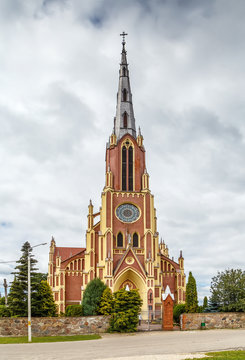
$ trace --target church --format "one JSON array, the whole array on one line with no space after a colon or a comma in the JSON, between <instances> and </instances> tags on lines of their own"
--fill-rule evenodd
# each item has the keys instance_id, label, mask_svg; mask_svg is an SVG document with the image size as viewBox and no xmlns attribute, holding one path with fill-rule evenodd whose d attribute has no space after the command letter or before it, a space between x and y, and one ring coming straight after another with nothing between
<instances>
[{"instance_id":1,"label":"church","mask_svg":"<svg viewBox=\"0 0 245 360\"><path fill-rule=\"evenodd\" d=\"M154 197L150 190L149 181L149 175L146 168L145 151L142 135L140 129L136 132L128 65L125 44L125 32L123 36L116 109L112 133L106 146L105 183L101 196L101 208L95 212L91 199L88 206L88 222L86 234L86 248L63 247L57 246L53 237L51 241L48 268L48 282L52 289L59 312L65 312L66 305L81 304L84 291L88 283L96 277L100 278L113 292L125 287L138 290L143 301L142 310L143 318L152 317L160 317L162 305L162 295L168 284L176 304L185 302L185 284L184 261L181 251L177 262L170 258L168 248L163 241L159 241L159 234L157 230L157 221L156 210L154 206Z\"/></svg>"}]
</instances>

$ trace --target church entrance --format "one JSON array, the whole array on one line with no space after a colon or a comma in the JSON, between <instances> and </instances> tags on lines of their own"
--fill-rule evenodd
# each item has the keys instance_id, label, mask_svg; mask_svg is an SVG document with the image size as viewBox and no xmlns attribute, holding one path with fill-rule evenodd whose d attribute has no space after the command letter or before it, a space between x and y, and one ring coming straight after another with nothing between
<instances>
[{"instance_id":1,"label":"church entrance","mask_svg":"<svg viewBox=\"0 0 245 360\"><path fill-rule=\"evenodd\" d=\"M125 288L131 290L136 289L136 286L131 280L127 279L127 280L123 282L119 288L120 289Z\"/></svg>"}]
</instances>

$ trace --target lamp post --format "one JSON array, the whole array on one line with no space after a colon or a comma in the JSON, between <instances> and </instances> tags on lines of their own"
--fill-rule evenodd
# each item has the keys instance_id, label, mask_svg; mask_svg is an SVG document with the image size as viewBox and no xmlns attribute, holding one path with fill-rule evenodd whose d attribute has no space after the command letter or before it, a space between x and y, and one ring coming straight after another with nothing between
<instances>
[{"instance_id":1,"label":"lamp post","mask_svg":"<svg viewBox=\"0 0 245 360\"><path fill-rule=\"evenodd\" d=\"M28 342L30 342L32 341L31 326L31 282L30 265L30 251L34 248L40 246L48 244L46 243L40 243L42 244L35 245L29 248L28 253Z\"/></svg>"}]
</instances>

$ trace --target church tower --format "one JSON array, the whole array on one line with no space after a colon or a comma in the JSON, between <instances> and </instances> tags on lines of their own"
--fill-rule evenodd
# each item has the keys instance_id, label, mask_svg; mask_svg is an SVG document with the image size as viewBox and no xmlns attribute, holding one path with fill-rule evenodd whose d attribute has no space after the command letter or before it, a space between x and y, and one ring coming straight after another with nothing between
<instances>
[{"instance_id":1,"label":"church tower","mask_svg":"<svg viewBox=\"0 0 245 360\"><path fill-rule=\"evenodd\" d=\"M161 239L159 244L159 234L157 230L157 221L156 210L154 206L154 197L151 193L149 185L149 176L146 169L145 156L145 149L143 143L143 137L139 127L138 134L136 131L125 42L125 32L123 36L116 111L112 133L106 146L105 183L101 197L101 209L95 213L91 199L88 208L88 226L86 234L86 249L73 250L70 257L62 259L61 253L65 253L65 248L57 248L54 240L52 240L50 251L49 276L49 282L53 288L55 298L63 312L67 305L82 299L83 292L88 282L98 276L113 292L127 286L131 289L138 289L143 302L142 311L143 317L147 317L150 312L156 316L161 314L161 295L168 284L175 297L175 303L181 303L185 301L185 285L184 262L181 251L178 263L169 258L168 248ZM63 268L63 286L56 286L53 279L61 272ZM60 301L60 291L62 287L63 302ZM59 253L59 268L55 268ZM72 299L71 292L76 293Z\"/></svg>"}]
</instances>

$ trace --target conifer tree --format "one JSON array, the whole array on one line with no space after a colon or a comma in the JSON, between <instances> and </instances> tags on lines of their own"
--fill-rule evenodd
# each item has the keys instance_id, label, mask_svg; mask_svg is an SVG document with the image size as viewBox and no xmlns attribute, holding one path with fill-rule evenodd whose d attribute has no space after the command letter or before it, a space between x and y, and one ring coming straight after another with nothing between
<instances>
[{"instance_id":1,"label":"conifer tree","mask_svg":"<svg viewBox=\"0 0 245 360\"><path fill-rule=\"evenodd\" d=\"M114 301L113 302L113 309L111 318L110 323L110 327L109 331L114 332L114 331L119 332L134 332L137 330L138 318L142 304L142 301L139 294L137 290L133 289L133 290L128 291L124 289L121 289L113 294Z\"/></svg>"},{"instance_id":2,"label":"conifer tree","mask_svg":"<svg viewBox=\"0 0 245 360\"><path fill-rule=\"evenodd\" d=\"M96 278L91 281L88 284L84 292L82 304L83 312L85 316L96 315L98 310L98 306L102 296L103 292L107 286L98 278Z\"/></svg>"},{"instance_id":3,"label":"conifer tree","mask_svg":"<svg viewBox=\"0 0 245 360\"><path fill-rule=\"evenodd\" d=\"M27 308L28 286L28 253L32 254L31 253L32 249L29 242L25 242L21 249L22 255L17 262L18 265L15 267L15 271L11 274L15 274L15 278L11 286L10 291L8 298L9 309L10 308L13 315L22 316L27 316ZM35 316L36 304L36 295L38 288L39 284L40 284L36 275L37 268L35 267L37 260L30 254L30 263L31 285L31 295L32 315Z\"/></svg>"},{"instance_id":4,"label":"conifer tree","mask_svg":"<svg viewBox=\"0 0 245 360\"><path fill-rule=\"evenodd\" d=\"M208 306L208 300L207 296L205 296L203 302L203 310L205 310Z\"/></svg>"},{"instance_id":5,"label":"conifer tree","mask_svg":"<svg viewBox=\"0 0 245 360\"><path fill-rule=\"evenodd\" d=\"M53 297L51 290L48 288L48 284L45 284L41 281L46 279L46 274L38 273L36 267L37 261L31 253L32 249L29 242L25 242L21 249L22 254L13 273L11 273L15 275L14 280L12 283L8 297L8 302L10 311L12 315L17 316L22 316L24 317L28 315L28 308L27 304L28 292L28 253L30 253L30 264L31 286L31 312L32 316L53 316L56 314L54 302ZM52 296L51 298L50 293Z\"/></svg>"},{"instance_id":6,"label":"conifer tree","mask_svg":"<svg viewBox=\"0 0 245 360\"><path fill-rule=\"evenodd\" d=\"M189 272L188 283L187 281L186 290L186 311L192 313L198 312L198 303L197 294L196 281L192 274L192 272Z\"/></svg>"},{"instance_id":7,"label":"conifer tree","mask_svg":"<svg viewBox=\"0 0 245 360\"><path fill-rule=\"evenodd\" d=\"M101 298L99 305L98 313L104 315L109 315L112 313L113 303L113 296L111 291L110 288L107 287L104 291Z\"/></svg>"},{"instance_id":8,"label":"conifer tree","mask_svg":"<svg viewBox=\"0 0 245 360\"><path fill-rule=\"evenodd\" d=\"M47 282L48 281L42 280L36 294L36 304L34 316L47 317L51 317L56 316L57 312L57 308L54 299L53 294L51 288Z\"/></svg>"}]
</instances>

